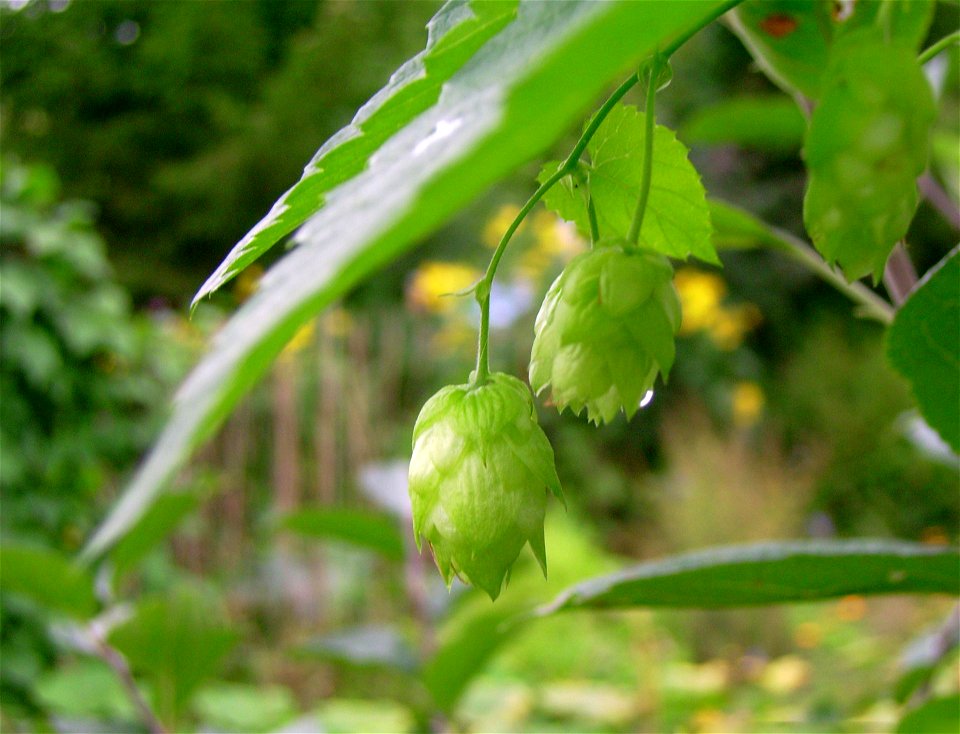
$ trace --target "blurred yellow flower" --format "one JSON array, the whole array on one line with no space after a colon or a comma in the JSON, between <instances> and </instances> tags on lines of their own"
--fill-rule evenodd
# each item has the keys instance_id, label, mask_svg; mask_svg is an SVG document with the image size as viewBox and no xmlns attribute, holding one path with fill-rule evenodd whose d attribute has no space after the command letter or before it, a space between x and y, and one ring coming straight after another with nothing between
<instances>
[{"instance_id":1,"label":"blurred yellow flower","mask_svg":"<svg viewBox=\"0 0 960 734\"><path fill-rule=\"evenodd\" d=\"M469 287L479 280L482 274L477 269L463 263L433 261L422 264L414 273L408 286L407 297L411 306L417 309L439 313L449 311L455 307L456 301L450 295Z\"/></svg>"},{"instance_id":2,"label":"blurred yellow flower","mask_svg":"<svg viewBox=\"0 0 960 734\"><path fill-rule=\"evenodd\" d=\"M353 318L349 311L341 307L337 307L327 312L322 318L322 328L324 333L332 337L339 338L345 337L350 332L353 327Z\"/></svg>"},{"instance_id":3,"label":"blurred yellow flower","mask_svg":"<svg viewBox=\"0 0 960 734\"><path fill-rule=\"evenodd\" d=\"M765 396L760 386L753 382L747 381L741 381L734 386L731 401L733 421L739 427L748 427L754 425L762 413L765 403Z\"/></svg>"},{"instance_id":4,"label":"blurred yellow flower","mask_svg":"<svg viewBox=\"0 0 960 734\"><path fill-rule=\"evenodd\" d=\"M709 329L710 337L721 350L731 351L739 347L745 336L760 323L761 318L759 310L753 303L730 307L722 307L717 311L715 320Z\"/></svg>"},{"instance_id":5,"label":"blurred yellow flower","mask_svg":"<svg viewBox=\"0 0 960 734\"><path fill-rule=\"evenodd\" d=\"M734 306L725 306L722 302L727 293L726 285L718 275L689 268L680 268L675 277L675 283L681 300L682 312L681 335L687 335L704 330L721 350L730 351L739 347L745 336L761 322L760 310L753 304L745 304Z\"/></svg>"},{"instance_id":6,"label":"blurred yellow flower","mask_svg":"<svg viewBox=\"0 0 960 734\"><path fill-rule=\"evenodd\" d=\"M506 230L512 223L521 210L518 206L511 204L507 204L500 207L488 221L484 227L482 234L482 240L485 245L491 248L496 248ZM517 231L522 231L525 227L525 222L520 225Z\"/></svg>"},{"instance_id":7,"label":"blurred yellow flower","mask_svg":"<svg viewBox=\"0 0 960 734\"><path fill-rule=\"evenodd\" d=\"M281 354L281 359L289 359L310 344L313 340L315 332L316 321L313 320L303 325L294 335L284 348Z\"/></svg>"},{"instance_id":8,"label":"blurred yellow flower","mask_svg":"<svg viewBox=\"0 0 960 734\"><path fill-rule=\"evenodd\" d=\"M533 245L525 250L518 268L521 274L531 280L538 280L547 269L557 261L566 262L583 249L583 243L571 226L548 211L541 210L532 215L531 228L535 239Z\"/></svg>"},{"instance_id":9,"label":"blurred yellow flower","mask_svg":"<svg viewBox=\"0 0 960 734\"><path fill-rule=\"evenodd\" d=\"M721 302L726 293L726 286L720 277L714 274L700 271L690 268L682 268L677 271L674 282L680 298L682 309L682 319L680 334L684 335L711 328L716 321Z\"/></svg>"},{"instance_id":10,"label":"blurred yellow flower","mask_svg":"<svg viewBox=\"0 0 960 734\"><path fill-rule=\"evenodd\" d=\"M812 649L819 646L823 637L823 633L819 624L815 622L804 622L798 625L794 633L794 640L797 646L803 649Z\"/></svg>"},{"instance_id":11,"label":"blurred yellow flower","mask_svg":"<svg viewBox=\"0 0 960 734\"><path fill-rule=\"evenodd\" d=\"M837 603L836 614L839 619L847 622L858 621L865 616L867 609L867 603L863 596L857 595L849 595L840 599Z\"/></svg>"},{"instance_id":12,"label":"blurred yellow flower","mask_svg":"<svg viewBox=\"0 0 960 734\"><path fill-rule=\"evenodd\" d=\"M263 267L256 263L251 265L241 272L235 279L233 290L235 299L240 303L244 302L254 294L264 273Z\"/></svg>"},{"instance_id":13,"label":"blurred yellow flower","mask_svg":"<svg viewBox=\"0 0 960 734\"><path fill-rule=\"evenodd\" d=\"M796 656L788 655L772 661L768 664L760 681L760 685L771 693L780 695L792 692L806 684L810 677L810 664L805 660Z\"/></svg>"}]
</instances>

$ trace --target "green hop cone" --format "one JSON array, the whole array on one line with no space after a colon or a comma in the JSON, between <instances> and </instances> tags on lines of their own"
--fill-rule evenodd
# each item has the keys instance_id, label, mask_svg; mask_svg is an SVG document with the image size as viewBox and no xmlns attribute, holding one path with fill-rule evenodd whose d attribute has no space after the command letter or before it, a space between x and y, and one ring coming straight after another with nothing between
<instances>
[{"instance_id":1,"label":"green hop cone","mask_svg":"<svg viewBox=\"0 0 960 734\"><path fill-rule=\"evenodd\" d=\"M629 419L638 410L640 401L653 386L658 372L666 381L675 356L674 337L680 325L680 303L672 282L673 270L667 258L656 253L637 250L621 239L599 241L593 249L574 258L552 284L537 316L530 366L530 384L538 395L550 386L553 401L561 411L568 406L579 415L585 406L589 420L598 423L611 421L621 408Z\"/></svg>"},{"instance_id":2,"label":"green hop cone","mask_svg":"<svg viewBox=\"0 0 960 734\"><path fill-rule=\"evenodd\" d=\"M547 488L562 500L552 449L537 421L532 394L523 381L497 372L481 385L468 384L445 387L427 401L416 422L413 435L413 453L408 474L415 535L419 549L425 538L448 587L454 575L481 588L495 600L522 548L528 542L546 576L544 525Z\"/></svg>"}]
</instances>

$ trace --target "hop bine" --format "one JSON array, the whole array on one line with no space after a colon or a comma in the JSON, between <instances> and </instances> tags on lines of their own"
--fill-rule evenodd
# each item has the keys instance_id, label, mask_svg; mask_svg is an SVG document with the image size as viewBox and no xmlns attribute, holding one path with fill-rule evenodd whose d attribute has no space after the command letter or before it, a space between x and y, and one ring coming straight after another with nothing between
<instances>
[{"instance_id":1,"label":"hop bine","mask_svg":"<svg viewBox=\"0 0 960 734\"><path fill-rule=\"evenodd\" d=\"M536 319L530 367L530 384L538 394L550 387L553 400L560 410L569 407L578 415L585 407L589 419L595 423L610 422L621 408L629 419L636 412L645 393L652 388L658 373L666 380L675 356L674 337L680 326L680 303L672 282L673 268L664 256L632 247L625 239L600 240L592 250L573 259L550 287Z\"/></svg>"},{"instance_id":2,"label":"hop bine","mask_svg":"<svg viewBox=\"0 0 960 734\"><path fill-rule=\"evenodd\" d=\"M480 384L473 383L445 387L427 401L415 423L409 481L415 535L419 549L425 538L448 587L454 575L484 590L494 600L509 577L510 568L527 542L546 576L544 525L547 489L563 500L551 445L538 424L531 390L517 378L497 372Z\"/></svg>"}]
</instances>

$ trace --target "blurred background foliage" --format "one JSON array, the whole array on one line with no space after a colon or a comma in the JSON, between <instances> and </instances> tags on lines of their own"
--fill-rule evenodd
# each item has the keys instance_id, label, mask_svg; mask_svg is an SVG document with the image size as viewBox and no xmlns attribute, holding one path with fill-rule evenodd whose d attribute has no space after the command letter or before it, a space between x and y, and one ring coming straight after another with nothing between
<instances>
[{"instance_id":1,"label":"blurred background foliage","mask_svg":"<svg viewBox=\"0 0 960 734\"><path fill-rule=\"evenodd\" d=\"M93 627L71 626L42 606L5 591L0 622L0 711L5 731L137 729L143 725L109 651L122 652L146 698L170 728L212 731L410 731L449 725L472 731L681 731L890 729L913 696L956 692L956 665L924 669L923 640L899 651L949 612L944 600L861 600L755 611L568 615L504 631L501 621L585 577L640 559L712 544L771 538L867 534L955 544L960 513L956 463L917 428L905 383L884 364L881 328L852 316L850 304L796 265L766 251L727 250L723 270L688 263L676 275L685 314L674 372L636 419L596 429L544 406L540 418L554 446L570 510L550 517L547 530L551 577L545 585L529 558L496 606L461 586L448 595L428 561L412 553L404 475L412 422L422 401L444 383L463 382L473 363L478 315L472 299L450 295L475 281L538 171L532 162L296 336L276 367L114 555L114 567L98 583L123 600L122 613ZM0 65L2 402L0 475L2 534L52 562L75 553L155 435L176 385L229 311L257 289L258 264L188 321L185 306L206 275L295 179L312 154L425 41L424 25L439 3L260 0L229 2L6 1L0 8ZM802 233L801 117L755 67L732 34L714 25L675 55L673 83L657 105L661 121L677 129L712 195L739 203L784 229ZM493 358L504 370L525 376L536 307L558 269L585 246L571 227L540 210L522 225L492 293ZM943 105L931 167L949 191L957 182L957 52L934 70ZM939 259L958 234L931 208L922 204L908 243L921 270ZM957 5L939 4L931 38L957 28Z\"/></svg>"}]
</instances>

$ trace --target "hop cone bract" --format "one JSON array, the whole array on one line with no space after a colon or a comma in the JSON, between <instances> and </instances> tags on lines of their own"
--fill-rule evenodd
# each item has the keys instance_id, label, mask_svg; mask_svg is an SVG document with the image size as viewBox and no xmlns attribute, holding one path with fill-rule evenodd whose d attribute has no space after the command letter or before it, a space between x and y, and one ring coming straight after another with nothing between
<instances>
[{"instance_id":1,"label":"hop cone bract","mask_svg":"<svg viewBox=\"0 0 960 734\"><path fill-rule=\"evenodd\" d=\"M532 394L524 382L499 372L480 385L468 384L445 387L427 401L415 423L409 481L415 535L419 549L424 538L429 544L439 569L448 587L454 575L483 589L495 600L523 546L528 542L545 575L544 519L547 488L562 499L551 446L537 421Z\"/></svg>"},{"instance_id":2,"label":"hop cone bract","mask_svg":"<svg viewBox=\"0 0 960 734\"><path fill-rule=\"evenodd\" d=\"M530 384L538 394L549 386L555 403L561 411L568 406L578 415L585 407L590 421L608 423L621 408L629 419L636 412L645 393L651 389L658 373L666 380L675 356L674 337L680 325L680 303L672 282L673 270L668 260L662 255L629 247L624 240L599 241L594 249L575 257L552 284L537 316L530 366Z\"/></svg>"}]
</instances>

